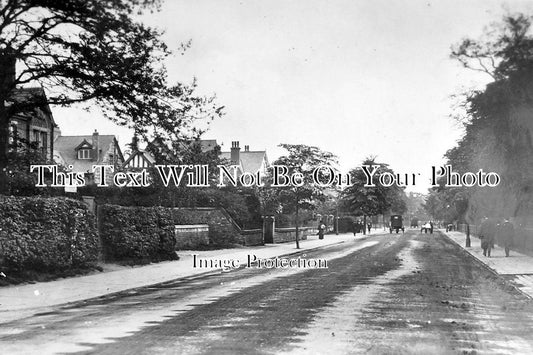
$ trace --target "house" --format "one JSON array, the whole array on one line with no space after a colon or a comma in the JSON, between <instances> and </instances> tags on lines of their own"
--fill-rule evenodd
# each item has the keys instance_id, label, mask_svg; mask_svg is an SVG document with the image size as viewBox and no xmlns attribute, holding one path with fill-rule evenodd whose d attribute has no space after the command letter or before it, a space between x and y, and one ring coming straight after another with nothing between
<instances>
[{"instance_id":1,"label":"house","mask_svg":"<svg viewBox=\"0 0 533 355\"><path fill-rule=\"evenodd\" d=\"M156 140L149 143L149 149L145 150L139 150L137 149L132 151L125 161L123 166L125 169L140 168L142 169L151 167L155 164L157 164L156 159L150 151L158 151L160 155L169 157L167 158L172 161L178 160L168 147ZM204 153L215 149L218 145L216 140L198 140L197 142L200 146L201 151ZM185 144L180 144L182 149L189 149L189 147Z\"/></svg>"},{"instance_id":2,"label":"house","mask_svg":"<svg viewBox=\"0 0 533 355\"><path fill-rule=\"evenodd\" d=\"M149 152L145 150L134 150L126 159L123 165L124 169L143 169L151 167L156 164L154 156Z\"/></svg>"},{"instance_id":3,"label":"house","mask_svg":"<svg viewBox=\"0 0 533 355\"><path fill-rule=\"evenodd\" d=\"M266 151L251 151L248 145L244 146L244 151L241 151L238 141L233 141L230 152L221 152L220 158L225 159L232 165L238 165L238 174L247 173L256 174L259 170L263 176L267 174L269 163ZM136 168L147 168L157 164L155 157L148 150L134 150L131 154L125 161L123 166L127 169ZM216 140L198 140L202 152L208 152L216 148L218 145ZM151 150L157 149L161 155L166 155L171 154L167 147L156 142L150 142ZM187 146L182 146L187 150Z\"/></svg>"},{"instance_id":4,"label":"house","mask_svg":"<svg viewBox=\"0 0 533 355\"><path fill-rule=\"evenodd\" d=\"M115 135L100 135L96 129L92 135L76 136L57 136L54 142L54 159L56 163L61 164L67 167L72 166L72 172L82 172L88 174L89 182L93 176L92 165L111 165L116 169L124 164L124 158ZM93 177L98 179L98 173Z\"/></svg>"},{"instance_id":5,"label":"house","mask_svg":"<svg viewBox=\"0 0 533 355\"><path fill-rule=\"evenodd\" d=\"M244 145L244 151L241 151L238 140L232 142L231 150L228 152L221 152L221 158L227 159L233 165L238 165L241 172L246 173L255 173L260 171L262 175L266 175L269 166L269 162L267 156L266 151L262 150L258 151L251 151L248 145Z\"/></svg>"},{"instance_id":6,"label":"house","mask_svg":"<svg viewBox=\"0 0 533 355\"><path fill-rule=\"evenodd\" d=\"M23 147L37 149L42 153L45 158L53 160L54 140L54 136L58 134L59 130L53 116L49 106L46 102L46 95L44 91L41 87L30 87L26 88L17 88L13 91L9 105L31 105L32 109L21 109L21 112L14 115L10 119L9 130L10 128L10 145L13 150L19 149Z\"/></svg>"}]
</instances>

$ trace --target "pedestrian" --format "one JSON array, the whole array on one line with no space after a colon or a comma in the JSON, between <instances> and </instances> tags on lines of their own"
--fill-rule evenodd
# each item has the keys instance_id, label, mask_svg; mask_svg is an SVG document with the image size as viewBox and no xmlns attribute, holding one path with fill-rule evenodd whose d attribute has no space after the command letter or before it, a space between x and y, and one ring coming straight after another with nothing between
<instances>
[{"instance_id":1,"label":"pedestrian","mask_svg":"<svg viewBox=\"0 0 533 355\"><path fill-rule=\"evenodd\" d=\"M321 222L323 221L321 221L318 228L319 238L320 239L324 239L324 234L326 226Z\"/></svg>"},{"instance_id":2,"label":"pedestrian","mask_svg":"<svg viewBox=\"0 0 533 355\"><path fill-rule=\"evenodd\" d=\"M506 218L500 227L499 234L500 239L501 237L501 241L505 250L505 253L506 257L509 257L510 248L512 247L515 233L514 227L512 223Z\"/></svg>"},{"instance_id":3,"label":"pedestrian","mask_svg":"<svg viewBox=\"0 0 533 355\"><path fill-rule=\"evenodd\" d=\"M369 222L367 223L368 233L372 232L371 231L371 229L372 225L371 222Z\"/></svg>"},{"instance_id":4,"label":"pedestrian","mask_svg":"<svg viewBox=\"0 0 533 355\"><path fill-rule=\"evenodd\" d=\"M434 226L433 228L433 222L431 221L429 222L430 226L430 234L433 234L433 230Z\"/></svg>"},{"instance_id":5,"label":"pedestrian","mask_svg":"<svg viewBox=\"0 0 533 355\"><path fill-rule=\"evenodd\" d=\"M355 225L355 234L360 233L361 231L361 223L358 219Z\"/></svg>"},{"instance_id":6,"label":"pedestrian","mask_svg":"<svg viewBox=\"0 0 533 355\"><path fill-rule=\"evenodd\" d=\"M483 250L483 255L489 257L491 254L491 250L494 246L495 222L490 219L484 217L480 227L480 232L479 236L481 241L481 246Z\"/></svg>"}]
</instances>

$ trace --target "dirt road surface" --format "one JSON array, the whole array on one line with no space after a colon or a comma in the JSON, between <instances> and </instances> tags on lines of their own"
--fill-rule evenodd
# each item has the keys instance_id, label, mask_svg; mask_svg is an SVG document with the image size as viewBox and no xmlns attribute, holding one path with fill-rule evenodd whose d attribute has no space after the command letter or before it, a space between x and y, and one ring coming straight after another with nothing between
<instances>
[{"instance_id":1,"label":"dirt road surface","mask_svg":"<svg viewBox=\"0 0 533 355\"><path fill-rule=\"evenodd\" d=\"M441 234L420 234L417 230L404 233L376 235L332 246L308 253L303 258L326 258L328 269L266 269L244 268L197 278L185 279L47 310L35 316L0 324L0 353L5 354L54 353L108 354L445 354L533 354L533 303L504 280L476 262Z\"/></svg>"}]
</instances>

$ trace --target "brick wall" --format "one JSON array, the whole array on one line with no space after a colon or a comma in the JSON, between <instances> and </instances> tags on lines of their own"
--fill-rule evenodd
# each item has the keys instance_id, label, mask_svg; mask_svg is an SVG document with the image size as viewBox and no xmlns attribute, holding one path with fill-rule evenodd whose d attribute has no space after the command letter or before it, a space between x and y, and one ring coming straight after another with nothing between
<instances>
[{"instance_id":1,"label":"brick wall","mask_svg":"<svg viewBox=\"0 0 533 355\"><path fill-rule=\"evenodd\" d=\"M296 239L296 228L276 228L275 230L273 243L281 243L295 241ZM310 228L304 227L299 227L299 240L306 240L309 233Z\"/></svg>"},{"instance_id":2,"label":"brick wall","mask_svg":"<svg viewBox=\"0 0 533 355\"><path fill-rule=\"evenodd\" d=\"M246 247L247 246L249 246L264 245L263 234L263 233L262 229L257 229L253 230L241 230L241 234L244 238Z\"/></svg>"},{"instance_id":3,"label":"brick wall","mask_svg":"<svg viewBox=\"0 0 533 355\"><path fill-rule=\"evenodd\" d=\"M176 208L172 209L172 212L174 223L178 225L205 224L209 225L209 243L218 246L228 246L234 244L245 245L245 238L241 235L238 227L223 209L213 208L209 208Z\"/></svg>"},{"instance_id":4,"label":"brick wall","mask_svg":"<svg viewBox=\"0 0 533 355\"><path fill-rule=\"evenodd\" d=\"M176 250L190 249L192 250L196 249L201 246L207 246L209 243L209 227L206 223L201 225L175 225Z\"/></svg>"}]
</instances>

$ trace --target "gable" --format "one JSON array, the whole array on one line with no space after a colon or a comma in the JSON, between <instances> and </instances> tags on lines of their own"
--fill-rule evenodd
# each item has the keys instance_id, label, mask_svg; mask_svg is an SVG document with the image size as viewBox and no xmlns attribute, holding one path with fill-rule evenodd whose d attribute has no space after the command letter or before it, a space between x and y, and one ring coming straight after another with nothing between
<instances>
[{"instance_id":1,"label":"gable","mask_svg":"<svg viewBox=\"0 0 533 355\"><path fill-rule=\"evenodd\" d=\"M74 148L76 151L82 149L91 149L94 147L88 141L84 139L76 148Z\"/></svg>"},{"instance_id":2,"label":"gable","mask_svg":"<svg viewBox=\"0 0 533 355\"><path fill-rule=\"evenodd\" d=\"M151 155L151 154L145 151L135 151L134 153L130 155L123 165L126 168L146 168L151 167L155 164L155 160Z\"/></svg>"}]
</instances>

